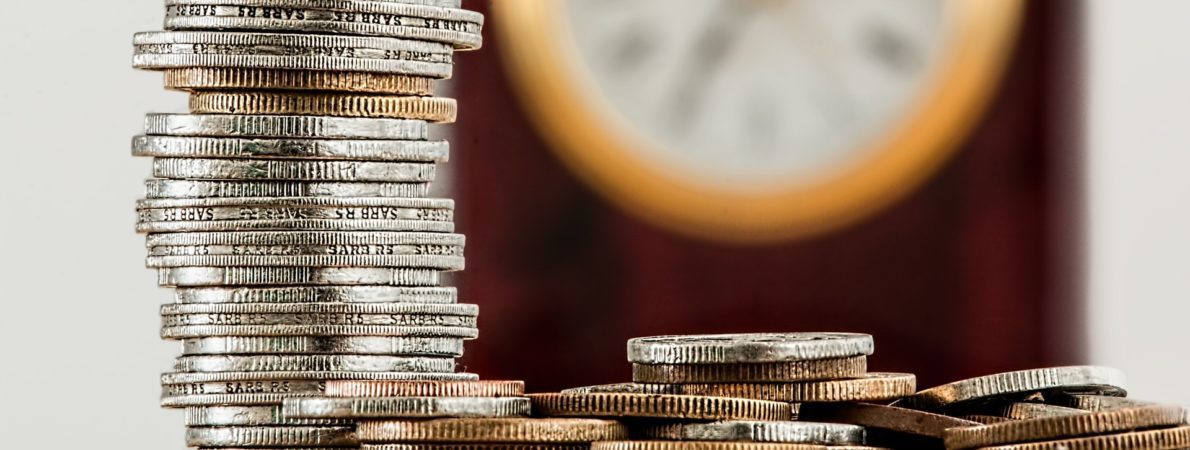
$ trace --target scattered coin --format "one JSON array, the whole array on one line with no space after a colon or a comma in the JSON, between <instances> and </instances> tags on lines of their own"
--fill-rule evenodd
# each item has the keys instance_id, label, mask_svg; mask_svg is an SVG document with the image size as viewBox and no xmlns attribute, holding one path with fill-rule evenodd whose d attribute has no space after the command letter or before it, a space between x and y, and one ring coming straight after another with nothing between
<instances>
[{"instance_id":1,"label":"scattered coin","mask_svg":"<svg viewBox=\"0 0 1190 450\"><path fill-rule=\"evenodd\" d=\"M745 383L756 382L767 383L823 380L861 377L867 372L867 357L860 356L847 358L812 360L778 363L708 364L633 364L632 378L634 382L645 383L687 384L692 383Z\"/></svg>"},{"instance_id":2,"label":"scattered coin","mask_svg":"<svg viewBox=\"0 0 1190 450\"><path fill-rule=\"evenodd\" d=\"M440 419L420 421L369 421L359 424L359 435L364 442L434 442L467 443L475 442L494 443L584 443L628 438L628 430L624 424L610 420L571 418L486 418L482 419Z\"/></svg>"},{"instance_id":3,"label":"scattered coin","mask_svg":"<svg viewBox=\"0 0 1190 450\"><path fill-rule=\"evenodd\" d=\"M292 398L284 400L284 413L286 417L301 418L331 418L354 419L466 417L504 417L527 416L530 411L530 400L523 397L364 397L339 398L322 397L318 398Z\"/></svg>"},{"instance_id":4,"label":"scattered coin","mask_svg":"<svg viewBox=\"0 0 1190 450\"><path fill-rule=\"evenodd\" d=\"M670 395L593 393L589 394L530 394L535 414L560 417L614 417L659 418L689 420L716 420L739 419L768 420L790 420L793 415L791 406L786 403L747 399L680 395Z\"/></svg>"},{"instance_id":5,"label":"scattered coin","mask_svg":"<svg viewBox=\"0 0 1190 450\"><path fill-rule=\"evenodd\" d=\"M1016 395L1025 395L1041 391L1056 391L1124 395L1124 374L1117 369L1093 366L1069 366L1002 373L960 381L924 390L912 396L898 402L898 405L921 409L933 409L968 401Z\"/></svg>"},{"instance_id":6,"label":"scattered coin","mask_svg":"<svg viewBox=\"0 0 1190 450\"><path fill-rule=\"evenodd\" d=\"M766 363L845 358L872 354L874 346L871 335L851 333L758 333L746 334L663 336L631 339L628 344L628 358L630 362L641 364L717 364L740 363Z\"/></svg>"},{"instance_id":7,"label":"scattered coin","mask_svg":"<svg viewBox=\"0 0 1190 450\"><path fill-rule=\"evenodd\" d=\"M688 441L709 441L798 443L828 445L862 445L864 441L864 428L856 425L808 422L791 422L730 420L710 423L683 423L642 426L639 430L642 438Z\"/></svg>"}]
</instances>

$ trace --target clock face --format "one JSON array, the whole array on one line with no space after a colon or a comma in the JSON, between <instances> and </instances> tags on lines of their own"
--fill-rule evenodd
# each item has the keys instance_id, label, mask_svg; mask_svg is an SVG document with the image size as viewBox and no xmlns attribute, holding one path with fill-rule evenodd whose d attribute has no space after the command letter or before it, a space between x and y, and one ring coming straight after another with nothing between
<instances>
[{"instance_id":1,"label":"clock face","mask_svg":"<svg viewBox=\"0 0 1190 450\"><path fill-rule=\"evenodd\" d=\"M684 234L723 241L758 243L808 236L856 222L905 196L942 165L978 120L1005 67L1024 7L1023 0L500 0L492 3L506 66L532 120L563 162L609 200L644 220Z\"/></svg>"},{"instance_id":2,"label":"clock face","mask_svg":"<svg viewBox=\"0 0 1190 450\"><path fill-rule=\"evenodd\" d=\"M813 179L840 169L872 149L865 144L894 127L919 100L934 75L946 37L946 3L940 0L566 0L563 15L570 32L561 37L570 41L589 96L603 105L603 115L642 144L633 148L676 173L726 186Z\"/></svg>"}]
</instances>

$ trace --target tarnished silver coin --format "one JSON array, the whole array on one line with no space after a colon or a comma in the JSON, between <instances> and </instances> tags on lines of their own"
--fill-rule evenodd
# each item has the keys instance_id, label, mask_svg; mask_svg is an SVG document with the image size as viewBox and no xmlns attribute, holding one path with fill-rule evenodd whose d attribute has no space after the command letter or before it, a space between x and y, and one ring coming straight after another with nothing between
<instances>
[{"instance_id":1,"label":"tarnished silver coin","mask_svg":"<svg viewBox=\"0 0 1190 450\"><path fill-rule=\"evenodd\" d=\"M391 337L373 336L322 337L316 336L272 336L250 337L229 336L186 339L183 343L183 355L231 355L254 354L337 354L360 355L397 355L459 357L463 354L463 340L459 338Z\"/></svg>"},{"instance_id":2,"label":"tarnished silver coin","mask_svg":"<svg viewBox=\"0 0 1190 450\"><path fill-rule=\"evenodd\" d=\"M345 426L352 425L352 421L337 419L306 419L286 418L282 413L282 407L278 405L272 406L217 406L187 407L185 414L185 424L190 427L260 426Z\"/></svg>"},{"instance_id":3,"label":"tarnished silver coin","mask_svg":"<svg viewBox=\"0 0 1190 450\"><path fill-rule=\"evenodd\" d=\"M352 447L359 445L353 426L331 427L287 426L285 427L191 427L186 430L186 444L193 447Z\"/></svg>"},{"instance_id":4,"label":"tarnished silver coin","mask_svg":"<svg viewBox=\"0 0 1190 450\"><path fill-rule=\"evenodd\" d=\"M523 397L383 397L377 398L356 397L352 398L296 398L284 400L284 413L286 417L301 418L430 418L457 417L508 417L527 416L530 411L530 399Z\"/></svg>"},{"instance_id":5,"label":"tarnished silver coin","mask_svg":"<svg viewBox=\"0 0 1190 450\"><path fill-rule=\"evenodd\" d=\"M182 356L175 359L174 370L178 372L251 372L255 371L272 372L323 371L398 372L454 372L456 361L452 358L360 355L222 355L220 356Z\"/></svg>"},{"instance_id":6,"label":"tarnished silver coin","mask_svg":"<svg viewBox=\"0 0 1190 450\"><path fill-rule=\"evenodd\" d=\"M401 140L372 140L280 138L250 138L141 135L132 140L132 152L133 156L172 158L205 158L262 159L277 158L300 159L321 159L355 161L410 162L447 162L449 155L449 143L445 141Z\"/></svg>"},{"instance_id":7,"label":"tarnished silver coin","mask_svg":"<svg viewBox=\"0 0 1190 450\"><path fill-rule=\"evenodd\" d=\"M387 197L420 198L429 195L430 183L385 183L339 182L271 181L178 180L151 179L145 182L146 197L152 199L242 198L249 197Z\"/></svg>"},{"instance_id":8,"label":"tarnished silver coin","mask_svg":"<svg viewBox=\"0 0 1190 450\"><path fill-rule=\"evenodd\" d=\"M681 385L673 384L647 383L639 383L627 382L621 383L597 385L578 387L560 390L560 393L565 394L617 393L636 394L684 394Z\"/></svg>"},{"instance_id":9,"label":"tarnished silver coin","mask_svg":"<svg viewBox=\"0 0 1190 450\"><path fill-rule=\"evenodd\" d=\"M441 271L429 269L385 268L317 268L295 267L183 267L185 268L158 269L158 282L160 286L179 287L224 286L289 286L322 285L363 286L372 285L409 286L438 286L441 281Z\"/></svg>"},{"instance_id":10,"label":"tarnished silver coin","mask_svg":"<svg viewBox=\"0 0 1190 450\"><path fill-rule=\"evenodd\" d=\"M450 304L458 302L457 288L451 287L356 286L293 286L289 287L225 287L203 288L180 288L175 291L175 301L180 304L233 304L266 303L405 303Z\"/></svg>"},{"instance_id":11,"label":"tarnished silver coin","mask_svg":"<svg viewBox=\"0 0 1190 450\"><path fill-rule=\"evenodd\" d=\"M789 443L831 445L858 445L864 442L865 432L863 427L855 425L828 423L788 421L761 421L730 420L709 423L669 424L645 425L638 428L641 438L689 441L716 441Z\"/></svg>"},{"instance_id":12,"label":"tarnished silver coin","mask_svg":"<svg viewBox=\"0 0 1190 450\"><path fill-rule=\"evenodd\" d=\"M380 118L357 118L317 116L247 115L148 113L145 119L144 132L148 135L226 137L341 139L420 140L428 139L429 127L426 121Z\"/></svg>"},{"instance_id":13,"label":"tarnished silver coin","mask_svg":"<svg viewBox=\"0 0 1190 450\"><path fill-rule=\"evenodd\" d=\"M153 176L161 178L206 180L236 180L382 182L420 183L434 181L436 174L436 165L428 163L305 160L161 158L153 158Z\"/></svg>"},{"instance_id":14,"label":"tarnished silver coin","mask_svg":"<svg viewBox=\"0 0 1190 450\"><path fill-rule=\"evenodd\" d=\"M895 405L920 409L935 409L958 403L989 398L1018 396L1043 391L1056 391L1074 393L1085 393L1125 396L1125 377L1122 371L1113 368L1094 366L1066 366L1001 373L954 382L921 391L914 395L898 401Z\"/></svg>"},{"instance_id":15,"label":"tarnished silver coin","mask_svg":"<svg viewBox=\"0 0 1190 450\"><path fill-rule=\"evenodd\" d=\"M693 335L663 336L635 338L628 341L628 361L639 364L712 364L784 362L844 358L871 354L875 348L871 335L854 333L756 333L749 334Z\"/></svg>"}]
</instances>

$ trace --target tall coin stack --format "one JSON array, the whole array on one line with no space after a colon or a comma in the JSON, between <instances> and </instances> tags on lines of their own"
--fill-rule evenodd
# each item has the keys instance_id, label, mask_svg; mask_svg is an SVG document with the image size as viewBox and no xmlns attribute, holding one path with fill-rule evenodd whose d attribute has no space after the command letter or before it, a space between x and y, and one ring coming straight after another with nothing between
<instances>
[{"instance_id":1,"label":"tall coin stack","mask_svg":"<svg viewBox=\"0 0 1190 450\"><path fill-rule=\"evenodd\" d=\"M190 92L190 114L149 114L143 135L133 140L133 154L155 158L146 198L138 203L138 231L147 233L148 266L158 270L160 285L176 288L176 302L162 307L163 338L181 340L184 349L172 372L163 375L163 407L187 408L188 444L197 447L358 447L354 422L342 419L284 418L281 407L285 399L323 395L328 381L475 380L475 374L455 373L455 358L463 353L463 341L477 337L477 306L458 303L455 288L441 286L441 273L464 269L464 237L454 233L452 200L426 198L438 164L448 159L449 143L429 140L429 124L454 121L456 101L432 96L435 81L451 76L453 51L479 48L483 15L462 9L458 0L166 0L165 31L136 34L134 67L164 71L166 88Z\"/></svg>"}]
</instances>

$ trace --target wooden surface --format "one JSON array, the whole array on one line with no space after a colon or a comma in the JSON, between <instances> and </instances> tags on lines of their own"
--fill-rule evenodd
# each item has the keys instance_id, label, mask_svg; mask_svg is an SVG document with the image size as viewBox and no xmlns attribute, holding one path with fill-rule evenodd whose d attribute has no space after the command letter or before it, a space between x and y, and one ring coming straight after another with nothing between
<instances>
[{"instance_id":1,"label":"wooden surface","mask_svg":"<svg viewBox=\"0 0 1190 450\"><path fill-rule=\"evenodd\" d=\"M453 148L459 229L468 236L468 268L458 280L464 302L481 304L480 339L468 344L465 368L491 379L525 379L533 392L630 378L624 344L629 337L659 334L758 331L857 331L875 334L878 350L870 365L875 370L916 372L922 387L982 373L1078 361L1082 353L1082 310L1072 287L1077 279L1078 193L1071 191L1079 157L1073 145L1059 134L1072 122L1067 109L1074 75L1065 37L1076 17L1064 2L1031 2L1023 37L997 101L961 152L922 189L866 222L813 240L761 248L721 246L679 237L641 223L610 206L561 167L524 117L500 67L500 44L492 37L499 20L489 20L484 50L459 55L456 76L461 113ZM479 1L468 5L486 11Z\"/></svg>"}]
</instances>

